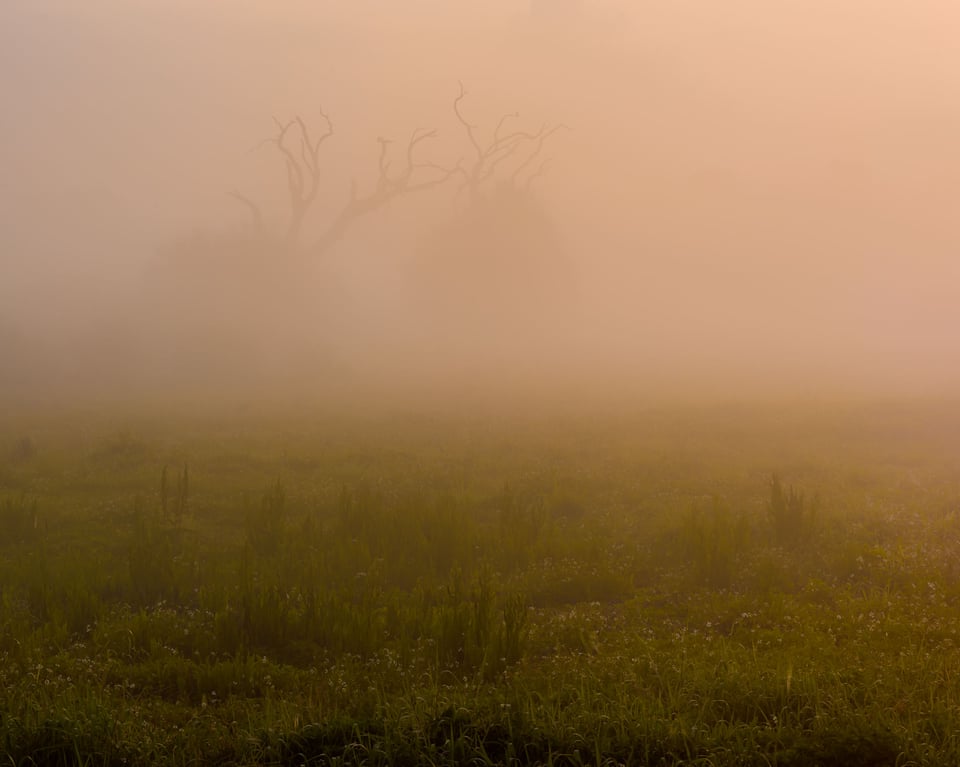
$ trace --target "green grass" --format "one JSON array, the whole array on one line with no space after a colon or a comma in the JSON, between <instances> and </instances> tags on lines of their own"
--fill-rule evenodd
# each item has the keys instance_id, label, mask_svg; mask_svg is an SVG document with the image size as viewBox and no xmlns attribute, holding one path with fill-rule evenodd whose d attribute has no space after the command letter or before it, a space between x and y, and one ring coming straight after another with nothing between
<instances>
[{"instance_id":1,"label":"green grass","mask_svg":"<svg viewBox=\"0 0 960 767\"><path fill-rule=\"evenodd\" d=\"M945 405L652 411L607 418L523 419L252 417L242 421L77 415L9 417L0 424L0 753L12 765L229 764L960 765L960 411Z\"/></svg>"}]
</instances>

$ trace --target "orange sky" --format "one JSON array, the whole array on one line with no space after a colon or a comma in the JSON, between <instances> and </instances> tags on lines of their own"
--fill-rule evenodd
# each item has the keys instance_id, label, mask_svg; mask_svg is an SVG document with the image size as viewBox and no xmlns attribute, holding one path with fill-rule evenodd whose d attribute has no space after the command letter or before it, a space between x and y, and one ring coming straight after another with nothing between
<instances>
[{"instance_id":1,"label":"orange sky","mask_svg":"<svg viewBox=\"0 0 960 767\"><path fill-rule=\"evenodd\" d=\"M130 295L160 243L187 230L241 226L242 214L223 194L234 187L257 192L272 216L282 215L283 184L270 157L248 151L272 129L271 116L299 113L316 120L322 105L342 128L329 158L329 203L342 199L353 175L368 179L377 135L405 135L415 126L438 128L437 156L455 159L462 136L449 108L459 79L467 83L477 122L518 108L531 123L564 121L574 129L556 141L552 169L541 190L562 231L579 279L580 356L613 375L646 359L666 378L701 380L704 371L731 380L796 369L815 387L849 382L946 390L960 379L960 233L956 224L960 182L960 11L955 2L879 0L780 2L753 0L571 3L569 12L534 13L526 0L465 4L442 2L246 2L7 0L0 8L0 88L6 101L0 148L6 177L0 189L0 323L57 331L95 313L110 317L115 296ZM344 259L347 304L385 306L405 258ZM372 226L397 242L426 224L410 210ZM363 285L379 285L375 300Z\"/></svg>"}]
</instances>

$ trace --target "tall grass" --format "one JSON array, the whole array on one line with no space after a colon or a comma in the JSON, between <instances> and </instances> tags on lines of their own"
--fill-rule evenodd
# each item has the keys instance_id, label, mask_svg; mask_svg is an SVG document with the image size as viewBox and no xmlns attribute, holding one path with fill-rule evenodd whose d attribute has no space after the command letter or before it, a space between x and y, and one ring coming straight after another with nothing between
<instances>
[{"instance_id":1,"label":"tall grass","mask_svg":"<svg viewBox=\"0 0 960 767\"><path fill-rule=\"evenodd\" d=\"M830 503L816 504L761 469L769 460L763 420L738 427L754 434L734 461L723 441L668 452L677 435L656 419L650 427L590 428L586 442L554 439L547 426L505 453L501 435L472 431L463 443L444 444L433 423L390 437L356 428L333 449L323 431L297 441L298 457L275 448L290 438L270 435L224 445L221 433L186 442L159 437L107 437L103 448L50 462L13 460L4 468L24 489L0 501L0 749L12 764L478 764L949 765L960 763L960 644L955 617L960 591L951 503L957 499L954 468L942 465L942 443L916 440L901 464L889 457L879 472L868 448L810 461L835 443L837 427L801 440L782 462ZM904 480L927 465L924 486L904 495Z\"/></svg>"}]
</instances>

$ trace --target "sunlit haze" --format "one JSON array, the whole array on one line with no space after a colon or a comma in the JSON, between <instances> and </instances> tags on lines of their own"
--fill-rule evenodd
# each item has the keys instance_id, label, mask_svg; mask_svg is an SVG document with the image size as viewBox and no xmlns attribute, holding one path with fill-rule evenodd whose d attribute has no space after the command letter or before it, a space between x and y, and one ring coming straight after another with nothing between
<instances>
[{"instance_id":1,"label":"sunlit haze","mask_svg":"<svg viewBox=\"0 0 960 767\"><path fill-rule=\"evenodd\" d=\"M657 0L334 1L6 0L0 6L0 168L0 393L7 402L153 397L319 398L431 403L501 397L566 402L678 397L709 400L773 396L945 396L960 385L960 46L960 9L949 0L861 0L804 2ZM293 232L289 179L312 177L299 126L298 115L314 141L333 128L316 152L317 193Z\"/></svg>"}]
</instances>

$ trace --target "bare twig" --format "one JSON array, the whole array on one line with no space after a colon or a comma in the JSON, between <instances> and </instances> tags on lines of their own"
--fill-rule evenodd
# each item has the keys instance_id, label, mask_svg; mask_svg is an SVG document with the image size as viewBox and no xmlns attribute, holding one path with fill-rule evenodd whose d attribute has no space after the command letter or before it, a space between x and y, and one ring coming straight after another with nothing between
<instances>
[{"instance_id":1,"label":"bare twig","mask_svg":"<svg viewBox=\"0 0 960 767\"><path fill-rule=\"evenodd\" d=\"M477 154L479 160L483 159L484 153L474 133L476 126L468 122L463 116L460 110L460 103L467 95L462 82L463 81L459 81L459 95L454 99L453 106L455 114L458 119L465 129L470 142Z\"/></svg>"},{"instance_id":2,"label":"bare twig","mask_svg":"<svg viewBox=\"0 0 960 767\"><path fill-rule=\"evenodd\" d=\"M334 135L333 123L327 114L321 109L320 114L326 124L324 132L316 139L312 139L308 126L299 114L284 124L274 116L274 121L277 127L277 134L267 141L275 146L283 157L287 174L287 183L290 206L290 218L284 239L290 247L296 245L306 215L318 194L321 176L319 154L321 146ZM299 151L295 152L288 143L288 136L295 129L299 136L291 141Z\"/></svg>"},{"instance_id":3,"label":"bare twig","mask_svg":"<svg viewBox=\"0 0 960 767\"><path fill-rule=\"evenodd\" d=\"M541 132L534 150L514 171L511 176L511 181L516 184L520 177L528 167L530 167L542 153L546 140L553 134L562 129L569 129L562 123L548 130ZM528 176L523 184L523 188L528 189L532 184L535 179L542 175L546 167L550 161L549 157L541 163L536 171L532 175Z\"/></svg>"},{"instance_id":4,"label":"bare twig","mask_svg":"<svg viewBox=\"0 0 960 767\"><path fill-rule=\"evenodd\" d=\"M254 235L258 238L262 236L264 231L262 214L260 208L253 200L237 191L228 192L228 194L246 207L250 213Z\"/></svg>"},{"instance_id":5,"label":"bare twig","mask_svg":"<svg viewBox=\"0 0 960 767\"><path fill-rule=\"evenodd\" d=\"M467 120L462 111L462 103L467 94L461 81L458 94L453 103L454 114L463 127L476 156L475 161L461 172L465 179L459 190L467 189L473 197L477 196L486 182L494 179L500 167L509 162L519 161L509 177L512 184L520 183L520 178L541 154L546 141L561 128L567 126L559 125L551 127L544 124L535 133L520 129L504 134L504 127L509 120L519 119L519 112L507 113L500 117L493 131L492 139L484 146L477 137L477 126ZM544 162L533 175L538 176L544 171ZM525 189L533 182L529 176L523 184ZM528 147L532 147L527 155L523 157Z\"/></svg>"},{"instance_id":6,"label":"bare twig","mask_svg":"<svg viewBox=\"0 0 960 767\"><path fill-rule=\"evenodd\" d=\"M461 164L448 168L433 162L419 162L414 158L417 147L425 141L436 137L436 131L417 128L411 135L405 151L405 166L391 174L390 146L393 142L389 139L378 137L380 148L378 163L379 174L373 191L366 195L359 194L356 180L352 183L350 196L348 201L314 244L313 252L322 252L337 242L357 220L386 206L398 197L437 187L445 183L455 175L463 173ZM424 179L418 179L418 175L425 175Z\"/></svg>"}]
</instances>

